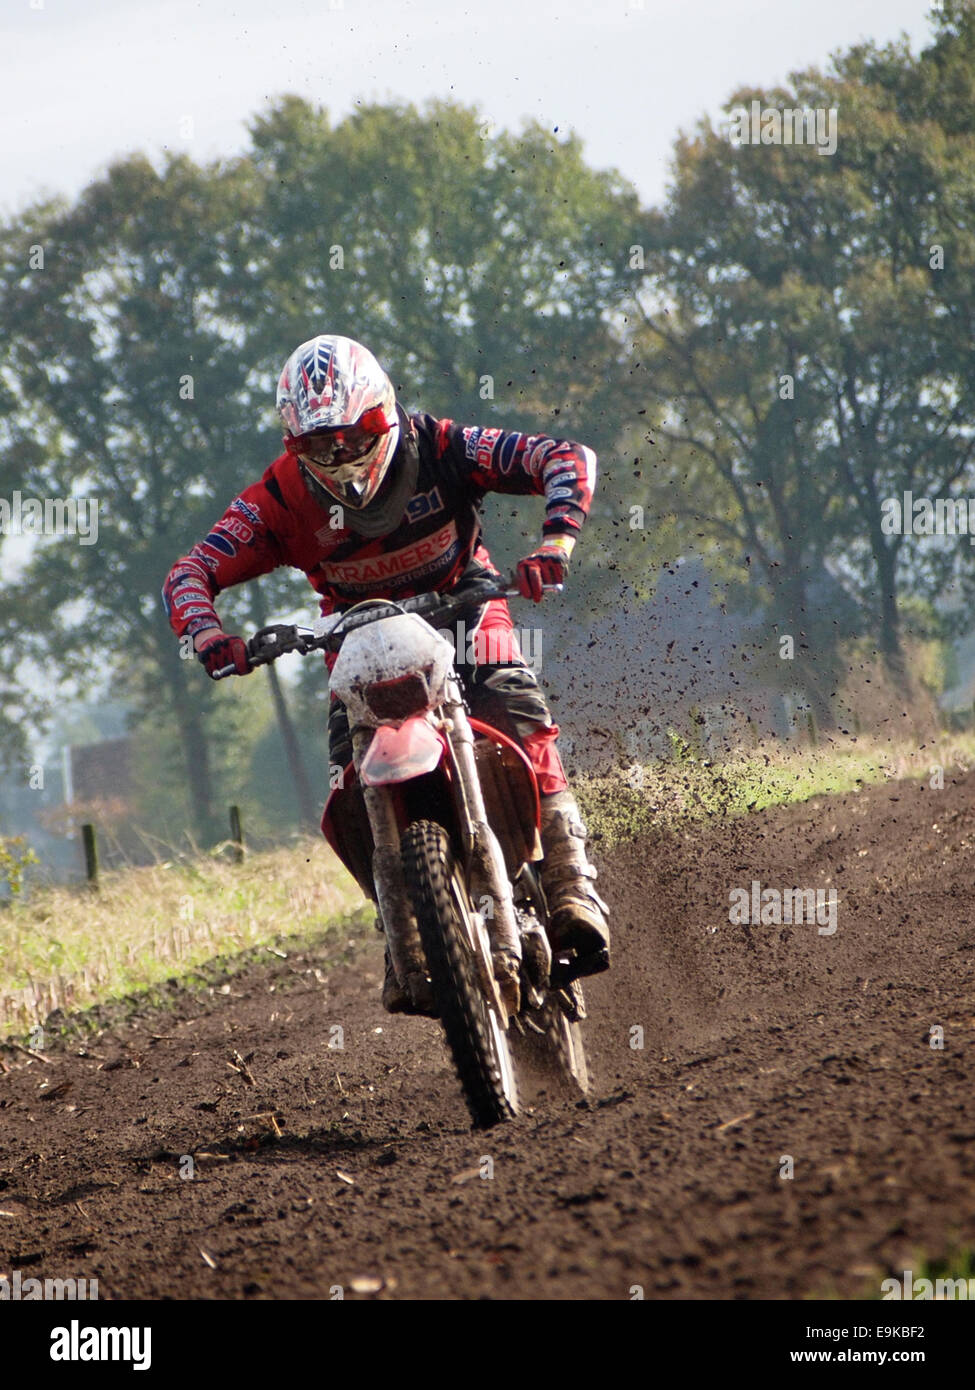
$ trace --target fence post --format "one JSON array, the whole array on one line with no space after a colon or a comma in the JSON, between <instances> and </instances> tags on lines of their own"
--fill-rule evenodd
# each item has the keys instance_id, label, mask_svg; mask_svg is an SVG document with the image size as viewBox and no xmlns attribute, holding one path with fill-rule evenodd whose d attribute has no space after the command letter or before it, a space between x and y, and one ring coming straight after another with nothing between
<instances>
[{"instance_id":1,"label":"fence post","mask_svg":"<svg viewBox=\"0 0 975 1390\"><path fill-rule=\"evenodd\" d=\"M95 826L91 823L84 823L81 827L85 861L86 876L90 888L98 888L98 856Z\"/></svg>"},{"instance_id":2,"label":"fence post","mask_svg":"<svg viewBox=\"0 0 975 1390\"><path fill-rule=\"evenodd\" d=\"M229 809L231 833L232 838L235 843L234 859L237 864L244 861L244 845L239 805L231 805Z\"/></svg>"}]
</instances>

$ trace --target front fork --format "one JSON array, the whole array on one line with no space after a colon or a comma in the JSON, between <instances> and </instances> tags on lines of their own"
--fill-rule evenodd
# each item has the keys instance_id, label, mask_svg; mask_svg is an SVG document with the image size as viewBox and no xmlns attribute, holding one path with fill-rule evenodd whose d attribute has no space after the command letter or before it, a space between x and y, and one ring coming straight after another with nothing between
<instances>
[{"instance_id":1,"label":"front fork","mask_svg":"<svg viewBox=\"0 0 975 1390\"><path fill-rule=\"evenodd\" d=\"M520 1006L520 975L521 945L511 889L500 844L488 822L474 754L474 736L455 680L450 682L442 711L442 727L456 775L457 806L464 851L469 860L469 908L487 931L496 981L507 1013L517 1013ZM376 895L394 969L402 985L409 989L409 976L426 972L426 963L414 914L405 888L400 851L401 834L390 789L364 785L360 779L374 840L373 873ZM357 773L374 731L361 726L353 731L353 751Z\"/></svg>"},{"instance_id":2,"label":"front fork","mask_svg":"<svg viewBox=\"0 0 975 1390\"><path fill-rule=\"evenodd\" d=\"M473 908L486 927L490 941L495 977L508 1014L517 1013L520 1007L520 979L521 941L516 919L513 897L500 844L488 821L474 753L474 736L456 682L451 681L443 708L445 733L457 773L458 798L463 804L458 807L470 863L469 888Z\"/></svg>"},{"instance_id":3,"label":"front fork","mask_svg":"<svg viewBox=\"0 0 975 1390\"><path fill-rule=\"evenodd\" d=\"M401 836L392 795L388 787L367 785L358 777L374 840L372 871L378 909L394 971L402 987L413 995L411 976L426 978L427 967L414 913L405 888L401 856ZM373 729L361 726L353 730L353 756L357 775L373 735Z\"/></svg>"}]
</instances>

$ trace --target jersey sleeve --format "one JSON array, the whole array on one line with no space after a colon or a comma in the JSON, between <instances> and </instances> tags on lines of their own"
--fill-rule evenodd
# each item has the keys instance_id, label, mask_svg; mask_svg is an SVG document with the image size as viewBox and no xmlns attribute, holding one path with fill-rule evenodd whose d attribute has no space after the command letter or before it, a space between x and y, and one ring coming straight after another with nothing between
<instances>
[{"instance_id":1,"label":"jersey sleeve","mask_svg":"<svg viewBox=\"0 0 975 1390\"><path fill-rule=\"evenodd\" d=\"M286 562L281 544L268 519L269 501L265 480L246 489L234 500L208 534L171 568L162 590L163 603L171 626L177 637L189 636L221 624L213 602L222 590L270 572Z\"/></svg>"},{"instance_id":2,"label":"jersey sleeve","mask_svg":"<svg viewBox=\"0 0 975 1390\"><path fill-rule=\"evenodd\" d=\"M527 434L490 427L461 425L446 419L431 422L439 456L446 458L480 490L506 493L543 495L545 499L545 519L542 530L545 535L563 534L576 535L581 528L590 509L597 471L597 455L587 446L568 439L559 439L541 434Z\"/></svg>"}]
</instances>

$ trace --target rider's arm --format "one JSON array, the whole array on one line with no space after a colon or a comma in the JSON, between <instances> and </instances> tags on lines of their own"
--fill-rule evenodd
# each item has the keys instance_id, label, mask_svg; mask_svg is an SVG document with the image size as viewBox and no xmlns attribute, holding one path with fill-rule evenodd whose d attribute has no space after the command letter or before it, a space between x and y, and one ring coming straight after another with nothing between
<instances>
[{"instance_id":1,"label":"rider's arm","mask_svg":"<svg viewBox=\"0 0 975 1390\"><path fill-rule=\"evenodd\" d=\"M172 567L163 587L163 601L170 624L177 637L190 636L196 649L222 627L213 602L222 590L267 573L286 562L278 536L272 528L273 499L267 495L266 479L246 489L231 504L203 541L198 543Z\"/></svg>"},{"instance_id":2,"label":"rider's arm","mask_svg":"<svg viewBox=\"0 0 975 1390\"><path fill-rule=\"evenodd\" d=\"M593 449L574 441L538 434L533 435L487 427L457 425L452 421L420 417L421 427L432 431L439 457L459 472L475 492L533 493L545 496L545 517L540 545L517 565L518 586L523 596L539 602L545 589L563 584L575 541L588 514L596 478L597 459Z\"/></svg>"},{"instance_id":3,"label":"rider's arm","mask_svg":"<svg viewBox=\"0 0 975 1390\"><path fill-rule=\"evenodd\" d=\"M542 529L544 537L564 536L574 540L583 525L590 507L596 478L597 459L593 449L572 440L484 427L457 424L450 420L432 421L438 452L462 472L478 490L507 493L544 495L545 499L545 519Z\"/></svg>"}]
</instances>

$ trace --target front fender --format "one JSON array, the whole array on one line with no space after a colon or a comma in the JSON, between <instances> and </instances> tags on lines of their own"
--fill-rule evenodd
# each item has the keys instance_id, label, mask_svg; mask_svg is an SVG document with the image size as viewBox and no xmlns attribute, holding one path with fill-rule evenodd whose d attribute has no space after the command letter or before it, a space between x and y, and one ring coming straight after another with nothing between
<instances>
[{"instance_id":1,"label":"front fender","mask_svg":"<svg viewBox=\"0 0 975 1390\"><path fill-rule=\"evenodd\" d=\"M367 785L376 786L399 783L411 780L434 770L447 750L444 735L433 728L425 716L417 716L407 720L398 728L386 724L377 728L359 770L360 780Z\"/></svg>"}]
</instances>

